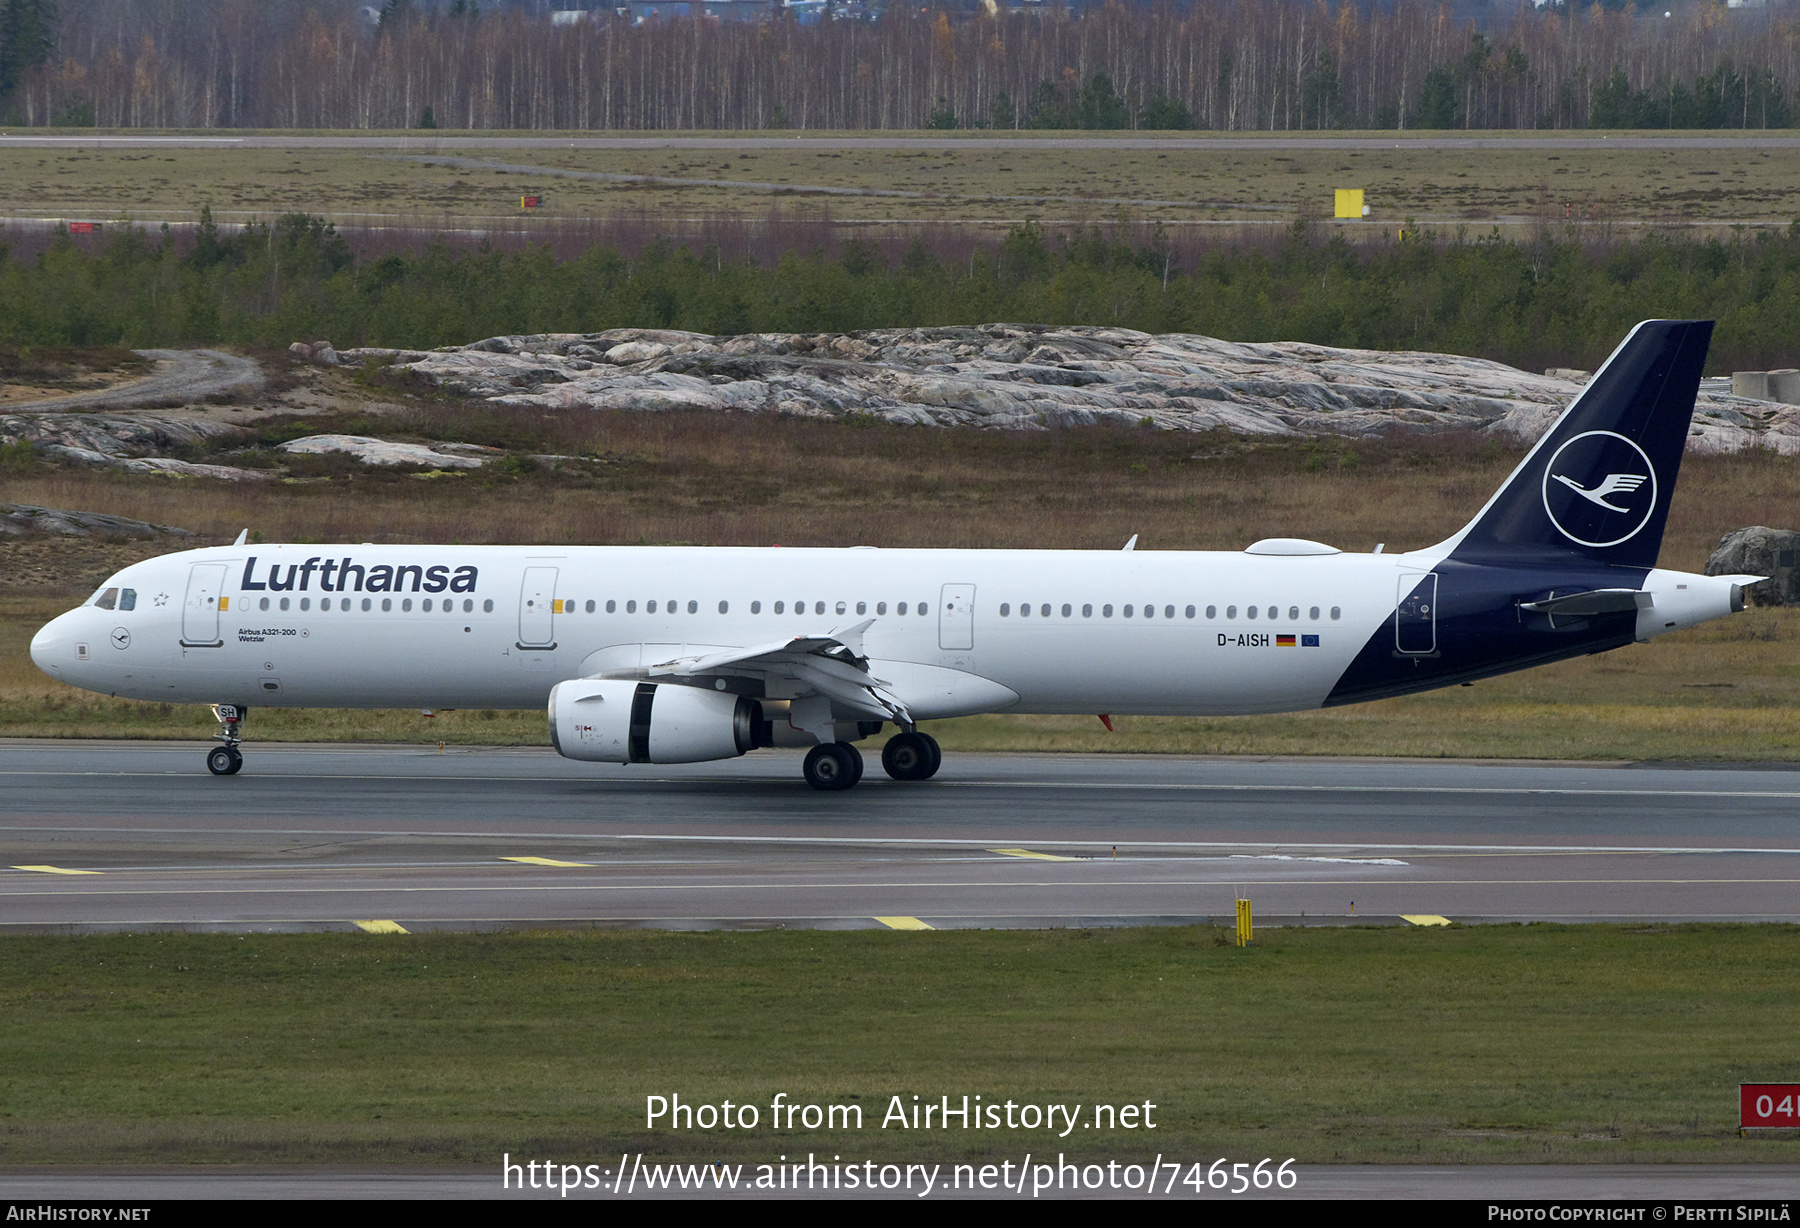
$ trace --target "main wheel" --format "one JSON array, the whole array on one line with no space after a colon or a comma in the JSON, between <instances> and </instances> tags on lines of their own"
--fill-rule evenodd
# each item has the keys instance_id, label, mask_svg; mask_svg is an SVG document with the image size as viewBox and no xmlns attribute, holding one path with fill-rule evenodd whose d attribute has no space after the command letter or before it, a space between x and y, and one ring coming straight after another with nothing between
<instances>
[{"instance_id":1,"label":"main wheel","mask_svg":"<svg viewBox=\"0 0 1800 1228\"><path fill-rule=\"evenodd\" d=\"M934 739L917 732L902 732L889 739L882 750L882 766L889 776L896 780L913 781L928 779L935 773L941 762L941 753Z\"/></svg>"},{"instance_id":2,"label":"main wheel","mask_svg":"<svg viewBox=\"0 0 1800 1228\"><path fill-rule=\"evenodd\" d=\"M920 736L928 747L931 758L929 769L926 774L926 779L934 776L941 767L943 756L939 743L930 735L921 733Z\"/></svg>"},{"instance_id":3,"label":"main wheel","mask_svg":"<svg viewBox=\"0 0 1800 1228\"><path fill-rule=\"evenodd\" d=\"M858 748L851 744L840 744L843 750L847 752L853 767L852 787L861 781L865 766L864 757Z\"/></svg>"},{"instance_id":4,"label":"main wheel","mask_svg":"<svg viewBox=\"0 0 1800 1228\"><path fill-rule=\"evenodd\" d=\"M804 761L803 772L807 783L816 789L827 791L843 790L852 787L860 776L860 754L850 745L835 742L820 744L809 751Z\"/></svg>"},{"instance_id":5,"label":"main wheel","mask_svg":"<svg viewBox=\"0 0 1800 1228\"><path fill-rule=\"evenodd\" d=\"M220 745L209 752L207 758L208 769L212 774L221 776L235 774L242 768L242 755L233 748Z\"/></svg>"}]
</instances>

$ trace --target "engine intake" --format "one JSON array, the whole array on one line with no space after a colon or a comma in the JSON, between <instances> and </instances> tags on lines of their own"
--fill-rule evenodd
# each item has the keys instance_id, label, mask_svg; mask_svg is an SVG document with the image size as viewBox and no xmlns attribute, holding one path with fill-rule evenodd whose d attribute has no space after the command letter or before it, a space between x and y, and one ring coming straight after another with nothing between
<instances>
[{"instance_id":1,"label":"engine intake","mask_svg":"<svg viewBox=\"0 0 1800 1228\"><path fill-rule=\"evenodd\" d=\"M552 745L562 756L582 761L669 764L707 761L739 756L767 742L758 736L764 727L759 703L742 697L688 686L601 680L572 680L559 683L552 689L547 706Z\"/></svg>"}]
</instances>

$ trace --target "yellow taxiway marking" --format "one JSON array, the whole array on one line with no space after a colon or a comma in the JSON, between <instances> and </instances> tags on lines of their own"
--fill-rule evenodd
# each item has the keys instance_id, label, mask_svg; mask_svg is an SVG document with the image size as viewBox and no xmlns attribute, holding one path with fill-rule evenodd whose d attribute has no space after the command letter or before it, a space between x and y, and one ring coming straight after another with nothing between
<instances>
[{"instance_id":1,"label":"yellow taxiway marking","mask_svg":"<svg viewBox=\"0 0 1800 1228\"><path fill-rule=\"evenodd\" d=\"M501 860L524 864L554 867L585 867L590 866L594 863L586 863L558 860L533 856L519 856L517 857L503 857Z\"/></svg>"},{"instance_id":2,"label":"yellow taxiway marking","mask_svg":"<svg viewBox=\"0 0 1800 1228\"><path fill-rule=\"evenodd\" d=\"M1447 918L1439 915L1425 914L1402 914L1400 918L1417 926L1447 926L1453 923Z\"/></svg>"},{"instance_id":3,"label":"yellow taxiway marking","mask_svg":"<svg viewBox=\"0 0 1800 1228\"><path fill-rule=\"evenodd\" d=\"M64 868L48 865L16 865L10 868L18 870L51 874L70 875L90 875L103 873L96 871Z\"/></svg>"},{"instance_id":4,"label":"yellow taxiway marking","mask_svg":"<svg viewBox=\"0 0 1800 1228\"><path fill-rule=\"evenodd\" d=\"M352 923L365 932L377 934L405 934L409 932L393 920L354 920Z\"/></svg>"},{"instance_id":5,"label":"yellow taxiway marking","mask_svg":"<svg viewBox=\"0 0 1800 1228\"><path fill-rule=\"evenodd\" d=\"M885 916L872 918L891 929L898 930L933 930L933 927L915 917L905 916Z\"/></svg>"},{"instance_id":6,"label":"yellow taxiway marking","mask_svg":"<svg viewBox=\"0 0 1800 1228\"><path fill-rule=\"evenodd\" d=\"M992 853L1013 857L1050 861L1073 861L1077 858L1035 852L1021 848L995 848L987 850Z\"/></svg>"}]
</instances>

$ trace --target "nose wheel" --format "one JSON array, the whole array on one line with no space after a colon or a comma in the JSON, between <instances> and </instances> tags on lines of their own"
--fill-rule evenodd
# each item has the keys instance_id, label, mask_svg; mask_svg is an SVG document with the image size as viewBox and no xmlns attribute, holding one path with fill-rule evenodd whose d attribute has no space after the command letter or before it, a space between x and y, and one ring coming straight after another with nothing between
<instances>
[{"instance_id":1,"label":"nose wheel","mask_svg":"<svg viewBox=\"0 0 1800 1228\"><path fill-rule=\"evenodd\" d=\"M808 784L822 791L839 791L851 788L862 778L864 764L861 753L850 743L831 742L812 747L804 760L803 773Z\"/></svg>"},{"instance_id":2,"label":"nose wheel","mask_svg":"<svg viewBox=\"0 0 1800 1228\"><path fill-rule=\"evenodd\" d=\"M241 726L246 711L242 706L229 704L215 704L211 709L222 730L214 739L222 744L210 750L207 756L207 767L214 776L236 775L243 767L243 757L239 747L241 740Z\"/></svg>"},{"instance_id":3,"label":"nose wheel","mask_svg":"<svg viewBox=\"0 0 1800 1228\"><path fill-rule=\"evenodd\" d=\"M937 773L942 761L942 752L936 740L929 735L915 731L896 734L884 746L882 752L882 765L887 774L895 780L916 781L928 779Z\"/></svg>"}]
</instances>

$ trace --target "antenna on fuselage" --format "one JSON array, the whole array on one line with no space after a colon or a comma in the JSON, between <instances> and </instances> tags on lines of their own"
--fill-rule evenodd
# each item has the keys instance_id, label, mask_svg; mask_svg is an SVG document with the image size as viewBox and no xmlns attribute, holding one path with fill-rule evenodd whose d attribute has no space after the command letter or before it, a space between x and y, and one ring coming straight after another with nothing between
<instances>
[{"instance_id":1,"label":"antenna on fuselage","mask_svg":"<svg viewBox=\"0 0 1800 1228\"><path fill-rule=\"evenodd\" d=\"M235 546L244 546L247 542L248 529L246 528L240 532L233 544Z\"/></svg>"},{"instance_id":2,"label":"antenna on fuselage","mask_svg":"<svg viewBox=\"0 0 1800 1228\"><path fill-rule=\"evenodd\" d=\"M1134 533L1122 548L1123 552L1134 552L1138 539L1138 535Z\"/></svg>"}]
</instances>

